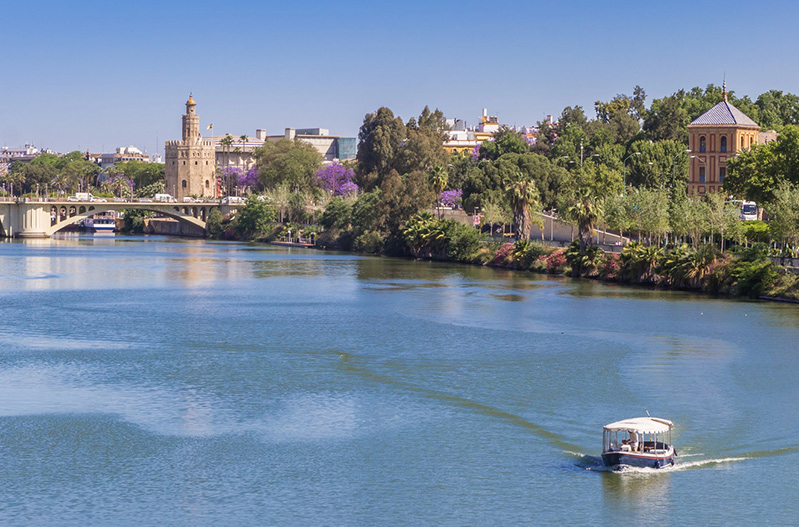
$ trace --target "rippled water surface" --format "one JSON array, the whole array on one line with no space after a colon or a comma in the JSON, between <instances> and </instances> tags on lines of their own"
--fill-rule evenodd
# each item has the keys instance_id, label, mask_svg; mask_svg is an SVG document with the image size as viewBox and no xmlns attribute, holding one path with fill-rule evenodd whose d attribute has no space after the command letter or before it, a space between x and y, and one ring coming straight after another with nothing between
<instances>
[{"instance_id":1,"label":"rippled water surface","mask_svg":"<svg viewBox=\"0 0 799 527\"><path fill-rule=\"evenodd\" d=\"M154 237L67 237L0 243L0 525L611 525L799 525L799 307L629 288L472 267L377 258L266 246ZM644 414L644 408L676 423L677 466L665 470L603 471L599 459L603 423Z\"/></svg>"}]
</instances>

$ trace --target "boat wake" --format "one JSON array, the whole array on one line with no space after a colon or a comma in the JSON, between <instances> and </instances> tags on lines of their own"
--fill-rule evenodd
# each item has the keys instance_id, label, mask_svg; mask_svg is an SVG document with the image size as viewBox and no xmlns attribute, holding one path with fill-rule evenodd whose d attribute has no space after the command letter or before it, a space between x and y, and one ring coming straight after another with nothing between
<instances>
[{"instance_id":1,"label":"boat wake","mask_svg":"<svg viewBox=\"0 0 799 527\"><path fill-rule=\"evenodd\" d=\"M579 459L573 464L579 468L590 471L599 472L607 472L627 474L652 474L668 472L675 472L731 463L747 460L750 457L732 457L713 459L700 459L688 461L681 461L679 456L674 465L668 465L661 468L646 468L623 465L611 466L605 466L600 456L593 456L577 452L567 451L563 452ZM699 457L704 454L690 454L680 457Z\"/></svg>"}]
</instances>

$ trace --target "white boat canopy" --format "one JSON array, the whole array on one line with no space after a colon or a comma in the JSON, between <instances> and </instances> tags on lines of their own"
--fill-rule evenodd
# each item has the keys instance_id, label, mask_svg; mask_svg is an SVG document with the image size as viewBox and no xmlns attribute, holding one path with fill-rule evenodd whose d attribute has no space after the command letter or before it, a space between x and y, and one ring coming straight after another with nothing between
<instances>
[{"instance_id":1,"label":"white boat canopy","mask_svg":"<svg viewBox=\"0 0 799 527\"><path fill-rule=\"evenodd\" d=\"M637 418L632 418L612 423L604 426L604 429L611 432L618 431L634 431L639 433L654 434L665 433L671 430L674 426L671 421L664 419L648 417L641 417Z\"/></svg>"}]
</instances>

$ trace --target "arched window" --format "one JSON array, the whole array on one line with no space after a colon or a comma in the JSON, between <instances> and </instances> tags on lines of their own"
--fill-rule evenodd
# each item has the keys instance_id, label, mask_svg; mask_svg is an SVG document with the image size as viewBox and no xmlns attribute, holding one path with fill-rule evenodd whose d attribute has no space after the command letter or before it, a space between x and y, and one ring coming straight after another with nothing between
<instances>
[{"instance_id":1,"label":"arched window","mask_svg":"<svg viewBox=\"0 0 799 527\"><path fill-rule=\"evenodd\" d=\"M183 189L187 188L187 182L186 180L182 180L182 181L181 185Z\"/></svg>"},{"instance_id":2,"label":"arched window","mask_svg":"<svg viewBox=\"0 0 799 527\"><path fill-rule=\"evenodd\" d=\"M702 153L706 152L706 140L705 136L701 136L700 139L700 144L699 149L700 153Z\"/></svg>"},{"instance_id":3,"label":"arched window","mask_svg":"<svg viewBox=\"0 0 799 527\"><path fill-rule=\"evenodd\" d=\"M198 165L198 161L195 161L195 165Z\"/></svg>"},{"instance_id":4,"label":"arched window","mask_svg":"<svg viewBox=\"0 0 799 527\"><path fill-rule=\"evenodd\" d=\"M209 180L206 180L205 183L205 187L208 188L209 188L210 184L209 185Z\"/></svg>"},{"instance_id":5,"label":"arched window","mask_svg":"<svg viewBox=\"0 0 799 527\"><path fill-rule=\"evenodd\" d=\"M720 140L720 151L723 152L727 152L727 138L726 136L722 136Z\"/></svg>"}]
</instances>

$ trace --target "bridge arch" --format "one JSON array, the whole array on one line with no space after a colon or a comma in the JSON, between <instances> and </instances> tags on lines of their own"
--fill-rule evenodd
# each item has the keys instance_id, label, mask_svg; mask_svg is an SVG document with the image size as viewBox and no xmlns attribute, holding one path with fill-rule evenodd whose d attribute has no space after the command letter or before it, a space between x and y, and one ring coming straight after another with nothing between
<instances>
[{"instance_id":1,"label":"bridge arch","mask_svg":"<svg viewBox=\"0 0 799 527\"><path fill-rule=\"evenodd\" d=\"M205 230L208 211L206 207L193 207L193 212L202 217L196 217L187 211L183 212L178 205L167 207L160 205L149 205L141 203L110 203L106 204L99 203L95 205L81 206L76 210L74 206L61 206L56 209L58 211L55 222L52 221L52 210L56 207L51 207L51 224L44 234L50 236L67 226L78 222L92 215L110 211L125 210L148 210L175 219L180 222L195 226ZM62 211L66 213L64 218Z\"/></svg>"}]
</instances>

